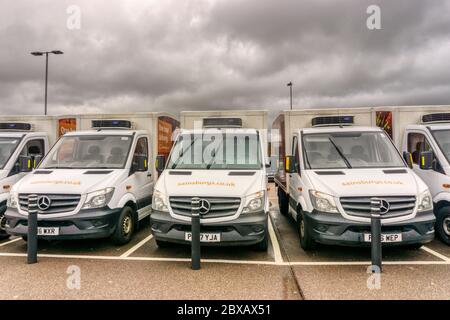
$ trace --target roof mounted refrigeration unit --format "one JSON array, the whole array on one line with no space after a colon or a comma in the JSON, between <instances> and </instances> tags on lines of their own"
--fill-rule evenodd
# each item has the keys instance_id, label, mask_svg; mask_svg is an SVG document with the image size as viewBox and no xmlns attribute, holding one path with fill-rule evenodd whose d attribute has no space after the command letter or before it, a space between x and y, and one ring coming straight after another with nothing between
<instances>
[{"instance_id":1,"label":"roof mounted refrigeration unit","mask_svg":"<svg viewBox=\"0 0 450 320\"><path fill-rule=\"evenodd\" d=\"M22 123L24 122L19 123L7 122L5 123L0 123L0 131L33 131L33 125L29 123Z\"/></svg>"},{"instance_id":2,"label":"roof mounted refrigeration unit","mask_svg":"<svg viewBox=\"0 0 450 320\"><path fill-rule=\"evenodd\" d=\"M132 122L128 120L92 120L92 129L100 130L109 129L116 129L129 130L133 129L134 126Z\"/></svg>"},{"instance_id":3,"label":"roof mounted refrigeration unit","mask_svg":"<svg viewBox=\"0 0 450 320\"><path fill-rule=\"evenodd\" d=\"M431 113L429 114L424 114L422 117L422 123L449 123L450 121L450 113Z\"/></svg>"},{"instance_id":4,"label":"roof mounted refrigeration unit","mask_svg":"<svg viewBox=\"0 0 450 320\"><path fill-rule=\"evenodd\" d=\"M350 126L354 124L354 116L320 116L318 117L314 117L312 120L312 127L317 127L336 126Z\"/></svg>"},{"instance_id":5,"label":"roof mounted refrigeration unit","mask_svg":"<svg viewBox=\"0 0 450 320\"><path fill-rule=\"evenodd\" d=\"M226 118L214 117L210 117L208 118L204 118L203 121L203 128L242 128L242 119L240 118Z\"/></svg>"}]
</instances>

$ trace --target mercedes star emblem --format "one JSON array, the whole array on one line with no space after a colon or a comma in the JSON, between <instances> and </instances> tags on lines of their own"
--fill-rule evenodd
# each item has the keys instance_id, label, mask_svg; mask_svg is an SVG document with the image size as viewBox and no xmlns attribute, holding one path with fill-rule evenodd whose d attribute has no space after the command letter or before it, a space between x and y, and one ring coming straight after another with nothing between
<instances>
[{"instance_id":1,"label":"mercedes star emblem","mask_svg":"<svg viewBox=\"0 0 450 320\"><path fill-rule=\"evenodd\" d=\"M40 210L44 211L49 209L51 204L51 201L49 197L47 196L39 196L37 201L37 205Z\"/></svg>"},{"instance_id":2,"label":"mercedes star emblem","mask_svg":"<svg viewBox=\"0 0 450 320\"><path fill-rule=\"evenodd\" d=\"M379 205L380 214L385 214L389 211L390 207L390 206L389 202L384 199L380 199L380 207Z\"/></svg>"},{"instance_id":3,"label":"mercedes star emblem","mask_svg":"<svg viewBox=\"0 0 450 320\"><path fill-rule=\"evenodd\" d=\"M199 202L199 212L201 215L205 215L206 214L210 211L211 207L211 205L209 201L205 199L201 199Z\"/></svg>"}]
</instances>

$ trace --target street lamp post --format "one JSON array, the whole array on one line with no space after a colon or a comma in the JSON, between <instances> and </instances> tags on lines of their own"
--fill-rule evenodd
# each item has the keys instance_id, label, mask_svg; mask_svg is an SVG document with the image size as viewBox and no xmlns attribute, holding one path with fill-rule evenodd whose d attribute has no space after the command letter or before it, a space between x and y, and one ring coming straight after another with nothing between
<instances>
[{"instance_id":1,"label":"street lamp post","mask_svg":"<svg viewBox=\"0 0 450 320\"><path fill-rule=\"evenodd\" d=\"M54 51L38 52L32 52L30 53L34 56L41 56L45 55L46 57L45 76L45 105L44 114L47 115L47 97L48 77L48 55L51 53L57 55L63 54L63 52L59 50L52 50Z\"/></svg>"},{"instance_id":2,"label":"street lamp post","mask_svg":"<svg viewBox=\"0 0 450 320\"><path fill-rule=\"evenodd\" d=\"M292 110L292 90L293 84L294 83L290 82L288 83L287 84L287 85L290 89L290 110Z\"/></svg>"}]
</instances>

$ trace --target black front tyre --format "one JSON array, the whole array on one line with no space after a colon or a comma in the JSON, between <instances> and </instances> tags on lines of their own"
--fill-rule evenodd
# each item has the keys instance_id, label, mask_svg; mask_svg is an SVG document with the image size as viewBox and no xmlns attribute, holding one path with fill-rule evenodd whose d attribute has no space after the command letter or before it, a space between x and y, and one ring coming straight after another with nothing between
<instances>
[{"instance_id":1,"label":"black front tyre","mask_svg":"<svg viewBox=\"0 0 450 320\"><path fill-rule=\"evenodd\" d=\"M121 212L114 232L111 238L112 242L117 245L122 245L128 243L131 239L135 229L136 222L134 218L134 212L132 208L128 207L124 207Z\"/></svg>"},{"instance_id":2,"label":"black front tyre","mask_svg":"<svg viewBox=\"0 0 450 320\"><path fill-rule=\"evenodd\" d=\"M450 245L450 207L443 207L438 210L438 211L436 215L436 222L435 227L438 235L441 240L448 245Z\"/></svg>"},{"instance_id":3,"label":"black front tyre","mask_svg":"<svg viewBox=\"0 0 450 320\"><path fill-rule=\"evenodd\" d=\"M300 239L300 245L303 250L307 251L311 250L315 248L315 242L312 238L309 233L309 228L307 222L304 218L304 217L303 213L299 212L297 216L297 226Z\"/></svg>"},{"instance_id":4,"label":"black front tyre","mask_svg":"<svg viewBox=\"0 0 450 320\"><path fill-rule=\"evenodd\" d=\"M0 232L0 240L4 240L10 238L10 235L6 233L5 234L2 230L2 232Z\"/></svg>"},{"instance_id":5,"label":"black front tyre","mask_svg":"<svg viewBox=\"0 0 450 320\"><path fill-rule=\"evenodd\" d=\"M10 236L11 235L7 234L5 230L6 226L6 218L4 217L4 213L1 213L0 216L0 240L8 239Z\"/></svg>"},{"instance_id":6,"label":"black front tyre","mask_svg":"<svg viewBox=\"0 0 450 320\"><path fill-rule=\"evenodd\" d=\"M268 231L267 226L264 233L264 236L263 240L255 245L254 246L255 250L261 252L265 252L268 250L269 240Z\"/></svg>"},{"instance_id":7,"label":"black front tyre","mask_svg":"<svg viewBox=\"0 0 450 320\"><path fill-rule=\"evenodd\" d=\"M281 214L286 216L288 214L289 208L288 196L287 195L279 186L278 188L278 201L279 209Z\"/></svg>"},{"instance_id":8,"label":"black front tyre","mask_svg":"<svg viewBox=\"0 0 450 320\"><path fill-rule=\"evenodd\" d=\"M169 242L155 239L156 243L156 245L160 248L167 248L171 246L171 243Z\"/></svg>"}]
</instances>

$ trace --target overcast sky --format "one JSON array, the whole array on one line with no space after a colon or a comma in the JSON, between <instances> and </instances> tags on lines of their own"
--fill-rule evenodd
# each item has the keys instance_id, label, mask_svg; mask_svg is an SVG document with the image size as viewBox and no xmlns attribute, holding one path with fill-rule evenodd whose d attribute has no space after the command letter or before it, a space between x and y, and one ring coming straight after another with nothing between
<instances>
[{"instance_id":1,"label":"overcast sky","mask_svg":"<svg viewBox=\"0 0 450 320\"><path fill-rule=\"evenodd\" d=\"M309 0L198 0L194 1L172 0L115 0L69 0L2 0L0 8L0 109L3 114L39 114L43 113L45 58L30 56L30 51L60 49L65 55L49 57L49 114L138 111L166 111L177 113L181 110L224 109L258 109L279 110L289 108L289 92L286 82L294 82L294 108L418 104L450 104L450 1L431 0L341 1ZM381 8L381 30L368 30L366 8L373 3ZM80 29L71 29L66 26L75 17L66 10L72 5L77 5L81 11Z\"/></svg>"}]
</instances>

